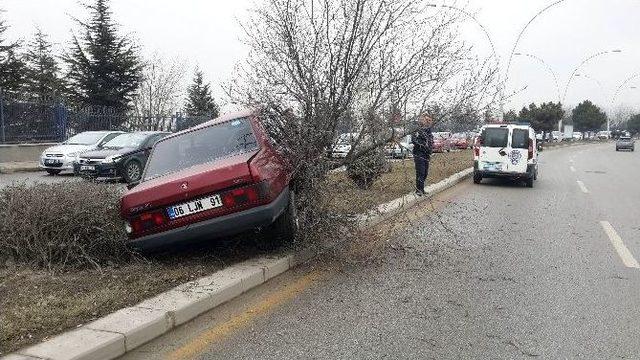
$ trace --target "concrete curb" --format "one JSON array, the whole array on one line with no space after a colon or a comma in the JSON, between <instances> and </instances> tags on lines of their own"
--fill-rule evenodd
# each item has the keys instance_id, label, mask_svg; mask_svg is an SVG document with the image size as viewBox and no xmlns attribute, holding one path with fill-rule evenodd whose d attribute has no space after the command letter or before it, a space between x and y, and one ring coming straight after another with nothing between
<instances>
[{"instance_id":1,"label":"concrete curb","mask_svg":"<svg viewBox=\"0 0 640 360\"><path fill-rule=\"evenodd\" d=\"M470 177L473 173L473 168L468 168L434 184L427 186L425 190L426 194L420 197L412 193L406 195L402 197L380 205L375 209L366 214L361 215L357 218L362 227L375 225L417 204L425 201L437 194L453 186Z\"/></svg>"},{"instance_id":2,"label":"concrete curb","mask_svg":"<svg viewBox=\"0 0 640 360\"><path fill-rule=\"evenodd\" d=\"M11 164L9 163L0 163L0 174L9 174L19 172L35 172L40 171L40 168L39 168L37 163L26 165L15 166L7 165L5 164Z\"/></svg>"},{"instance_id":3,"label":"concrete curb","mask_svg":"<svg viewBox=\"0 0 640 360\"><path fill-rule=\"evenodd\" d=\"M263 257L249 260L221 270L211 275L183 284L131 307L127 307L73 330L61 334L41 343L17 351L0 358L4 360L61 360L65 359L84 360L106 360L116 358L188 321L313 258L317 255L314 249L307 248L292 254L275 257ZM473 169L469 168L435 184L428 186L424 197L418 197L413 194L409 194L380 206L368 214L362 215L359 220L361 226L371 226L462 181L472 174Z\"/></svg>"}]
</instances>

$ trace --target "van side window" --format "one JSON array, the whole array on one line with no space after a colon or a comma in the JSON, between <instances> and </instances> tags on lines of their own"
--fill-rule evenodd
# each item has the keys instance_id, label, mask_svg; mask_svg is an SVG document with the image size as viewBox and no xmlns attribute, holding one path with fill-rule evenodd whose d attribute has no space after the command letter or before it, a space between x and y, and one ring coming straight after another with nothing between
<instances>
[{"instance_id":1,"label":"van side window","mask_svg":"<svg viewBox=\"0 0 640 360\"><path fill-rule=\"evenodd\" d=\"M482 136L483 142L482 146L489 147L506 147L508 140L508 128L486 128L483 132Z\"/></svg>"},{"instance_id":2,"label":"van side window","mask_svg":"<svg viewBox=\"0 0 640 360\"><path fill-rule=\"evenodd\" d=\"M529 144L528 145L529 131L525 129L513 129L512 138L512 148L527 149Z\"/></svg>"}]
</instances>

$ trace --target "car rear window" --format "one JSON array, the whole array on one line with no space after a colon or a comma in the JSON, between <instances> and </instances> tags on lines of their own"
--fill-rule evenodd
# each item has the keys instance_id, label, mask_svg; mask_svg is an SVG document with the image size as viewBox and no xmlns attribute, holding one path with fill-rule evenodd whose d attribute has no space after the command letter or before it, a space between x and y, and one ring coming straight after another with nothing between
<instances>
[{"instance_id":1,"label":"car rear window","mask_svg":"<svg viewBox=\"0 0 640 360\"><path fill-rule=\"evenodd\" d=\"M506 147L508 139L508 128L486 128L483 132L482 136L483 142L482 146L489 147Z\"/></svg>"},{"instance_id":2,"label":"car rear window","mask_svg":"<svg viewBox=\"0 0 640 360\"><path fill-rule=\"evenodd\" d=\"M629 137L620 137L620 140L625 141L629 141L632 139Z\"/></svg>"},{"instance_id":3,"label":"car rear window","mask_svg":"<svg viewBox=\"0 0 640 360\"><path fill-rule=\"evenodd\" d=\"M197 165L254 150L258 148L257 142L248 118L240 118L188 132L178 136L157 143L151 156L148 161L145 178L147 180L185 169Z\"/></svg>"},{"instance_id":4,"label":"car rear window","mask_svg":"<svg viewBox=\"0 0 640 360\"><path fill-rule=\"evenodd\" d=\"M512 148L519 148L524 149L528 148L528 145L529 131L524 129L513 129L512 136Z\"/></svg>"}]
</instances>

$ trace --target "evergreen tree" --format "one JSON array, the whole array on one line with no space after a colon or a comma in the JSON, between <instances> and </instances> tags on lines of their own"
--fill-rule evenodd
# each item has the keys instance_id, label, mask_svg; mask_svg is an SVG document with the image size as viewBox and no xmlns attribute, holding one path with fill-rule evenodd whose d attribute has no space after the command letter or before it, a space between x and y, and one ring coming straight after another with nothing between
<instances>
[{"instance_id":1,"label":"evergreen tree","mask_svg":"<svg viewBox=\"0 0 640 360\"><path fill-rule=\"evenodd\" d=\"M71 48L64 58L69 68L67 78L71 99L79 104L106 106L122 111L127 110L139 86L141 79L142 63L137 53L138 47L129 39L118 35L117 26L112 17L112 13L109 8L109 0L97 0L92 4L83 5L90 12L89 20L85 22L78 21L82 33L82 37L73 36Z\"/></svg>"},{"instance_id":2,"label":"evergreen tree","mask_svg":"<svg viewBox=\"0 0 640 360\"><path fill-rule=\"evenodd\" d=\"M505 122L516 122L518 119L518 115L515 110L509 110L508 112L504 114L503 118Z\"/></svg>"},{"instance_id":3,"label":"evergreen tree","mask_svg":"<svg viewBox=\"0 0 640 360\"><path fill-rule=\"evenodd\" d=\"M572 118L574 126L577 131L593 131L600 130L607 121L607 115L597 106L587 99L572 110Z\"/></svg>"},{"instance_id":4,"label":"evergreen tree","mask_svg":"<svg viewBox=\"0 0 640 360\"><path fill-rule=\"evenodd\" d=\"M24 65L17 53L19 49L20 43L18 42L10 42L6 39L4 34L8 27L2 18L0 18L0 88L6 93L14 95L19 93L22 85L23 77L23 71ZM0 9L0 15L4 12Z\"/></svg>"},{"instance_id":5,"label":"evergreen tree","mask_svg":"<svg viewBox=\"0 0 640 360\"><path fill-rule=\"evenodd\" d=\"M538 107L535 103L530 104L528 108L524 107L520 112L518 118L521 121L529 122L536 131L540 131L549 132L557 129L559 121L564 117L565 113L562 107L561 103L547 102L549 103L543 103Z\"/></svg>"},{"instance_id":6,"label":"evergreen tree","mask_svg":"<svg viewBox=\"0 0 640 360\"><path fill-rule=\"evenodd\" d=\"M215 118L219 116L219 108L212 97L209 83L205 84L204 81L203 72L198 69L196 69L194 76L193 83L187 88L187 103L185 106L185 112L190 116L206 116L210 118Z\"/></svg>"},{"instance_id":7,"label":"evergreen tree","mask_svg":"<svg viewBox=\"0 0 640 360\"><path fill-rule=\"evenodd\" d=\"M41 100L61 95L63 88L63 84L59 74L59 66L53 54L53 46L48 40L47 35L42 32L41 29L37 29L33 39L28 45L28 48L24 56L26 66L25 71L26 77L24 85L24 91L27 97Z\"/></svg>"}]
</instances>

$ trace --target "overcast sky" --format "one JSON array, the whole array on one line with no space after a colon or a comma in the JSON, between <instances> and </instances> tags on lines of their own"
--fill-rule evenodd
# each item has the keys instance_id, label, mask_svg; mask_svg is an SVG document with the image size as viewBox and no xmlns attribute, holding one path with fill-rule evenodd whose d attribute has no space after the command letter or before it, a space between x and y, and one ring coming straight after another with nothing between
<instances>
[{"instance_id":1,"label":"overcast sky","mask_svg":"<svg viewBox=\"0 0 640 360\"><path fill-rule=\"evenodd\" d=\"M583 66L579 72L582 76L575 78L568 89L565 103L573 105L587 98L608 109L618 85L640 70L640 50L637 45L640 40L640 0L567 0L542 14L532 23L522 37L516 52L533 55L543 60L558 76L559 95L553 77L545 65L530 57L514 56L509 74L508 92L527 88L510 99L507 108L519 108L531 102L555 101L562 96L571 72L586 58L598 52L617 49L623 51L597 57ZM133 34L142 46L145 54L158 52L166 56L183 58L191 67L198 65L213 84L216 94L220 96L219 84L230 77L235 64L246 56L247 51L241 40L242 33L237 20L246 18L248 9L254 0L213 1L208 0L112 0L112 11L123 32ZM84 18L85 14L77 0L0 0L0 8L6 10L4 16L10 26L9 37L28 39L37 25L51 36L51 40L61 46L67 43L74 25L71 16ZM467 7L488 32L505 69L515 40L526 23L540 10L556 0L469 0ZM463 26L464 35L480 55L488 55L490 51L489 42L477 23L470 19ZM635 81L630 81L620 92L615 103L640 108L640 75ZM450 1L434 0L434 4L455 4ZM458 0L457 6L465 5Z\"/></svg>"}]
</instances>

